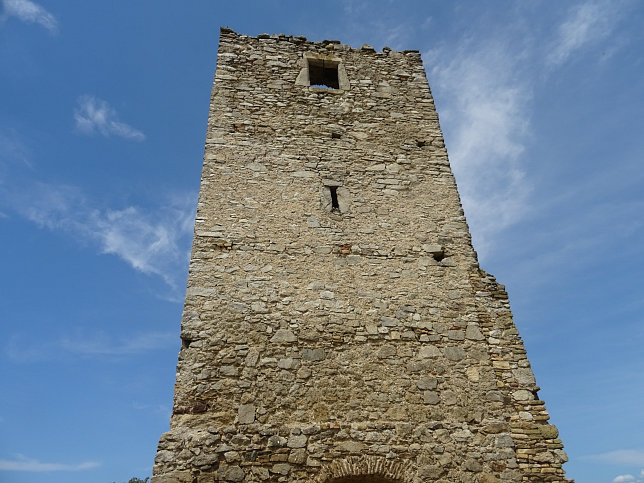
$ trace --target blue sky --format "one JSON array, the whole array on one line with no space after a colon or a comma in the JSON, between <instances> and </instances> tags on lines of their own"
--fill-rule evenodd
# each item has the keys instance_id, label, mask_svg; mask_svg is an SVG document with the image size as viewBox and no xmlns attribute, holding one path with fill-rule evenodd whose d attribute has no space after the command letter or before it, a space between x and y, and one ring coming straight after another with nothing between
<instances>
[{"instance_id":1,"label":"blue sky","mask_svg":"<svg viewBox=\"0 0 644 483\"><path fill-rule=\"evenodd\" d=\"M567 474L580 482L644 482L644 253L644 5L637 0L589 1L380 1L274 2L39 0L0 0L0 384L0 482L119 482L149 475L158 438L169 426L180 319L219 29L223 25L253 36L265 32L304 35L313 40L338 39L347 44L421 50L452 163L482 267L507 286L516 320L554 424L559 428L568 453Z\"/></svg>"}]
</instances>

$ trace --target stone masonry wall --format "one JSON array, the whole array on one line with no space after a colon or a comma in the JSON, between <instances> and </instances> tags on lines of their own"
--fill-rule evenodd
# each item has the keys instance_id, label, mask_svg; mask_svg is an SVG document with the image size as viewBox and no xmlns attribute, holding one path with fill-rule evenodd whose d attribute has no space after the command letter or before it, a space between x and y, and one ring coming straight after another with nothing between
<instances>
[{"instance_id":1,"label":"stone masonry wall","mask_svg":"<svg viewBox=\"0 0 644 483\"><path fill-rule=\"evenodd\" d=\"M301 37L259 35L256 39L222 28L210 110L200 194L181 331L182 347L179 356L171 429L161 437L154 467L154 482L436 482L565 481L561 464L567 460L555 427L551 426L512 317L504 288L478 267L420 55L415 51L353 49L336 41L310 42ZM309 72L317 63L337 68L338 88L309 87Z\"/></svg>"}]
</instances>

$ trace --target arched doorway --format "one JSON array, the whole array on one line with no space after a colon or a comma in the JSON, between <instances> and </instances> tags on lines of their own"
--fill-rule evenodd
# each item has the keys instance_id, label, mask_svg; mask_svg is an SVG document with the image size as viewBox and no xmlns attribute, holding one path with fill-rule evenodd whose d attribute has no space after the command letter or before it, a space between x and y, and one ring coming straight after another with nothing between
<instances>
[{"instance_id":1,"label":"arched doorway","mask_svg":"<svg viewBox=\"0 0 644 483\"><path fill-rule=\"evenodd\" d=\"M345 459L334 460L329 464L324 467L315 479L315 483L410 483L411 480L406 476L410 465L403 466L400 461L396 461L380 457L368 455L361 456L350 456Z\"/></svg>"},{"instance_id":2,"label":"arched doorway","mask_svg":"<svg viewBox=\"0 0 644 483\"><path fill-rule=\"evenodd\" d=\"M357 476L354 475L350 476L346 476L338 478L331 479L326 483L398 483L397 481L377 475L361 475Z\"/></svg>"}]
</instances>

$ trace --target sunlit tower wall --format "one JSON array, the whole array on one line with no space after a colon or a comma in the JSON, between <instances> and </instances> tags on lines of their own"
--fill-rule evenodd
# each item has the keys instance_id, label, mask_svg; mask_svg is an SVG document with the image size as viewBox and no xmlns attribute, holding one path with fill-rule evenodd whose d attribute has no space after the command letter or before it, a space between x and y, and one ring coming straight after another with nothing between
<instances>
[{"instance_id":1,"label":"sunlit tower wall","mask_svg":"<svg viewBox=\"0 0 644 483\"><path fill-rule=\"evenodd\" d=\"M375 483L565 481L562 463L567 460L556 427L551 424L515 325L504 286L480 269L463 212L420 54L416 51L375 50L366 44L358 49L333 41L311 42L302 37L279 35L245 36L222 27L211 100L201 185L183 316L171 427L160 439L154 467L153 482L262 482Z\"/></svg>"}]
</instances>

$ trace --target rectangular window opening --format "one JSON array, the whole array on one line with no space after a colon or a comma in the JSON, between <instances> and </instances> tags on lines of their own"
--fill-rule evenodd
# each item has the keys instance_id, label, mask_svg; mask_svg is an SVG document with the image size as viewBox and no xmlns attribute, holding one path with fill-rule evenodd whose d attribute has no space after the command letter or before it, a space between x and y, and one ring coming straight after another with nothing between
<instances>
[{"instance_id":1,"label":"rectangular window opening","mask_svg":"<svg viewBox=\"0 0 644 483\"><path fill-rule=\"evenodd\" d=\"M327 188L329 188L331 196L331 201L332 211L339 211L339 206L337 194L337 186L330 186Z\"/></svg>"},{"instance_id":2,"label":"rectangular window opening","mask_svg":"<svg viewBox=\"0 0 644 483\"><path fill-rule=\"evenodd\" d=\"M335 89L339 89L338 70L338 66L337 62L327 61L320 59L308 59L309 75L309 85L312 87L317 87Z\"/></svg>"}]
</instances>

